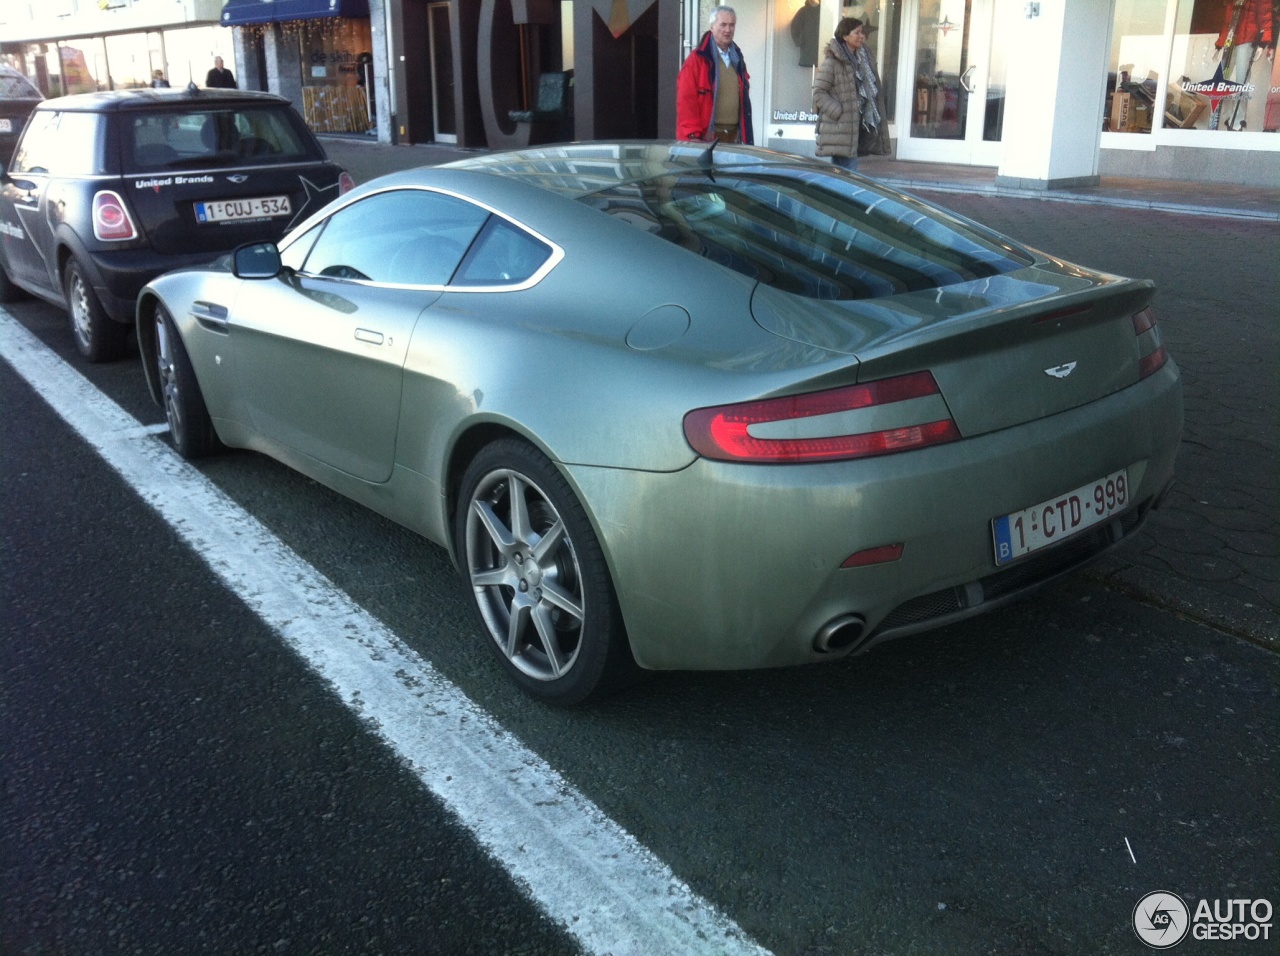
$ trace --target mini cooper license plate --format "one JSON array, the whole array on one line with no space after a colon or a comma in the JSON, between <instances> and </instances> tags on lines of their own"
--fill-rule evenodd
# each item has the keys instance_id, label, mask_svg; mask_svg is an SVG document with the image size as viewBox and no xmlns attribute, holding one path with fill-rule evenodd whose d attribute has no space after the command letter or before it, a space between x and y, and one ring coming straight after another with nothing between
<instances>
[{"instance_id":1,"label":"mini cooper license plate","mask_svg":"<svg viewBox=\"0 0 1280 956\"><path fill-rule=\"evenodd\" d=\"M267 218L290 215L292 211L288 195L275 196L201 202L194 203L197 221L201 223L210 223Z\"/></svg>"},{"instance_id":2,"label":"mini cooper license plate","mask_svg":"<svg viewBox=\"0 0 1280 956\"><path fill-rule=\"evenodd\" d=\"M993 519L992 527L997 565L1001 565L1056 543L1104 521L1125 508L1130 503L1127 469L1121 469L1095 481L1044 501L1029 508Z\"/></svg>"}]
</instances>

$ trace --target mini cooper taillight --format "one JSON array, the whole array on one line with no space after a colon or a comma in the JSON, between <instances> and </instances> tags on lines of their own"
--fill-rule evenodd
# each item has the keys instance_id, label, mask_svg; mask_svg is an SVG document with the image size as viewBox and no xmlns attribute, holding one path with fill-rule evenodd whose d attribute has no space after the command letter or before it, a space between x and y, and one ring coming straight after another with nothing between
<instances>
[{"instance_id":1,"label":"mini cooper taillight","mask_svg":"<svg viewBox=\"0 0 1280 956\"><path fill-rule=\"evenodd\" d=\"M105 241L130 240L137 238L138 234L128 210L119 194L110 190L103 190L96 193L93 199L92 208L94 235L98 240Z\"/></svg>"},{"instance_id":2,"label":"mini cooper taillight","mask_svg":"<svg viewBox=\"0 0 1280 956\"><path fill-rule=\"evenodd\" d=\"M941 397L941 393L931 373L927 371L832 390L694 410L685 415L684 430L689 444L702 456L716 460L757 463L798 463L846 460L904 452L960 439L960 434ZM865 410L886 410L887 406L936 396L936 401L919 402L915 407L895 410L893 427L848 433L839 430L848 420L831 419L831 434L819 423L810 423L815 427L798 429L795 436L777 437L768 433L779 431L778 423ZM919 422L911 421L918 411ZM947 412L946 417L937 417L939 412Z\"/></svg>"},{"instance_id":3,"label":"mini cooper taillight","mask_svg":"<svg viewBox=\"0 0 1280 956\"><path fill-rule=\"evenodd\" d=\"M1151 349L1141 356L1139 367L1139 380L1149 377L1165 365L1168 359L1168 352L1162 340L1162 336L1153 310L1148 307L1133 315L1132 319L1135 335L1142 339L1145 335L1150 343Z\"/></svg>"}]
</instances>

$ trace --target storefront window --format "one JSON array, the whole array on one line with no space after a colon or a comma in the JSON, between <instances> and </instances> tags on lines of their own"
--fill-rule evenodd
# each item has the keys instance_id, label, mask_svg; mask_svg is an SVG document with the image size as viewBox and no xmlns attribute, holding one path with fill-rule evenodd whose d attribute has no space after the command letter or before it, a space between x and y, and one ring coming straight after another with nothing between
<instances>
[{"instance_id":1,"label":"storefront window","mask_svg":"<svg viewBox=\"0 0 1280 956\"><path fill-rule=\"evenodd\" d=\"M109 88L109 74L106 63L106 55L101 38L86 38L62 43L59 47L61 71L66 93L92 92Z\"/></svg>"},{"instance_id":2,"label":"storefront window","mask_svg":"<svg viewBox=\"0 0 1280 956\"><path fill-rule=\"evenodd\" d=\"M1111 132L1148 133L1158 129L1215 132L1275 132L1280 126L1280 76L1274 56L1278 14L1273 0L1117 0L1108 81L1108 102L1102 128ZM1172 11L1172 33L1166 24Z\"/></svg>"},{"instance_id":3,"label":"storefront window","mask_svg":"<svg viewBox=\"0 0 1280 956\"><path fill-rule=\"evenodd\" d=\"M372 128L370 103L367 94L371 91L372 37L370 23L367 19L327 18L297 22L301 56L304 116L309 126L316 132L365 132Z\"/></svg>"},{"instance_id":4,"label":"storefront window","mask_svg":"<svg viewBox=\"0 0 1280 956\"><path fill-rule=\"evenodd\" d=\"M768 121L771 127L780 124L796 124L812 127L818 117L813 111L812 87L815 69L822 59L827 43L832 37L837 15L835 8L829 5L829 14L823 18L820 0L775 0L774 13L775 31L771 99Z\"/></svg>"},{"instance_id":5,"label":"storefront window","mask_svg":"<svg viewBox=\"0 0 1280 956\"><path fill-rule=\"evenodd\" d=\"M146 87L150 84L152 67L147 35L142 33L132 33L107 36L104 40L111 87L115 89Z\"/></svg>"},{"instance_id":6,"label":"storefront window","mask_svg":"<svg viewBox=\"0 0 1280 956\"><path fill-rule=\"evenodd\" d=\"M174 88L184 88L192 81L203 87L209 69L213 67L215 57L222 57L225 64L234 68L233 31L219 26L207 26L168 30L163 33L163 46L166 63L155 66L166 70L166 77ZM246 87L243 78L237 74L237 80L242 88Z\"/></svg>"},{"instance_id":7,"label":"storefront window","mask_svg":"<svg viewBox=\"0 0 1280 956\"><path fill-rule=\"evenodd\" d=\"M813 110L813 76L842 17L855 17L872 26L866 45L884 85L889 120L893 118L896 97L898 2L891 0L839 4L839 0L774 0L774 26L771 95L768 123L776 136L781 125L787 138L815 136L817 115Z\"/></svg>"},{"instance_id":8,"label":"storefront window","mask_svg":"<svg viewBox=\"0 0 1280 956\"><path fill-rule=\"evenodd\" d=\"M1180 0L1175 24L1170 72L1177 80L1170 86L1166 108L1166 126L1214 131L1276 131L1280 123L1280 97L1275 66L1276 10L1271 0Z\"/></svg>"}]
</instances>

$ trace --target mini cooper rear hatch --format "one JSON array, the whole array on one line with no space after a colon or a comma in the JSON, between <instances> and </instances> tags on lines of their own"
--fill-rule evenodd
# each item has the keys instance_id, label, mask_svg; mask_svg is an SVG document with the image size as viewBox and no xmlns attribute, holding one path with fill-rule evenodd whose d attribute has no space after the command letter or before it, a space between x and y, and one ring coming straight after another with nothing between
<instances>
[{"instance_id":1,"label":"mini cooper rear hatch","mask_svg":"<svg viewBox=\"0 0 1280 956\"><path fill-rule=\"evenodd\" d=\"M354 184L348 174L333 163L287 99L262 92L189 89L143 89L75 95L43 101L33 112L0 187L0 301L9 301L24 291L67 307L77 347L91 362L115 359L123 353L139 290L153 277L179 267L206 263L245 242L273 241Z\"/></svg>"}]
</instances>

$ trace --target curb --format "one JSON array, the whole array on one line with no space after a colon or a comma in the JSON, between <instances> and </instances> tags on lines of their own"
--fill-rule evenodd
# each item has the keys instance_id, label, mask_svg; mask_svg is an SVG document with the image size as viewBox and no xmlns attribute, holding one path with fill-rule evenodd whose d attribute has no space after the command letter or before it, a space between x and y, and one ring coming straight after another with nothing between
<instances>
[{"instance_id":1,"label":"curb","mask_svg":"<svg viewBox=\"0 0 1280 956\"><path fill-rule=\"evenodd\" d=\"M959 184L933 180L922 180L875 176L876 181L895 188L907 191L917 190L948 193L978 194L1020 199L1030 199L1092 205L1101 205L1191 215L1261 221L1280 222L1280 212L1184 204L1158 200L1128 199L1119 197L1099 196L1062 191L1021 189L969 183Z\"/></svg>"}]
</instances>

